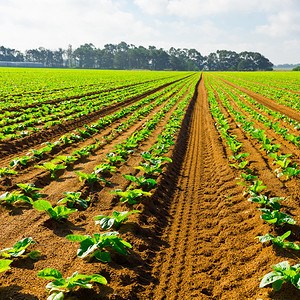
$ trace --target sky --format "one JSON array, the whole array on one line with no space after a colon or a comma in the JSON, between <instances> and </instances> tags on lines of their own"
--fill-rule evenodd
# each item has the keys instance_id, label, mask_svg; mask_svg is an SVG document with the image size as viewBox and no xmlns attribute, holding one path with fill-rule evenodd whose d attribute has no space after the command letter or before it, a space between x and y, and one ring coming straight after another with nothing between
<instances>
[{"instance_id":1,"label":"sky","mask_svg":"<svg viewBox=\"0 0 300 300\"><path fill-rule=\"evenodd\" d=\"M117 44L122 41L137 46L154 46L167 50L171 47L194 49L198 50L203 56L218 50L230 50L238 52L247 51L259 52L276 65L286 63L293 64L300 63L300 0L130 0L0 0L0 46L17 49L21 51L43 47L53 50L60 48L66 49L70 43L74 49L85 43L93 43L97 48L101 48L108 43Z\"/></svg>"}]
</instances>

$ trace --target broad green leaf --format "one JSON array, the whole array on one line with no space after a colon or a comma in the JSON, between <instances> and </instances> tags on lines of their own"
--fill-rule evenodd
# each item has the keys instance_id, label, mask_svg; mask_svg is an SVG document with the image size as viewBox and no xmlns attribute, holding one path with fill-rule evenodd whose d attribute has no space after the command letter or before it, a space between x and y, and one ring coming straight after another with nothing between
<instances>
[{"instance_id":1,"label":"broad green leaf","mask_svg":"<svg viewBox=\"0 0 300 300\"><path fill-rule=\"evenodd\" d=\"M53 280L61 279L62 277L61 273L58 270L49 268L45 268L44 270L38 272L37 276L44 279Z\"/></svg>"},{"instance_id":2,"label":"broad green leaf","mask_svg":"<svg viewBox=\"0 0 300 300\"><path fill-rule=\"evenodd\" d=\"M2 259L4 260L0 260L0 272L6 271L7 270L11 268L9 266L12 262L12 260Z\"/></svg>"},{"instance_id":3,"label":"broad green leaf","mask_svg":"<svg viewBox=\"0 0 300 300\"><path fill-rule=\"evenodd\" d=\"M67 235L66 238L71 241L80 242L85 240L91 238L90 236L80 235L76 235L70 234L72 235Z\"/></svg>"},{"instance_id":4,"label":"broad green leaf","mask_svg":"<svg viewBox=\"0 0 300 300\"><path fill-rule=\"evenodd\" d=\"M33 207L39 211L47 211L52 208L52 206L49 201L43 200L38 200L32 203Z\"/></svg>"},{"instance_id":5,"label":"broad green leaf","mask_svg":"<svg viewBox=\"0 0 300 300\"><path fill-rule=\"evenodd\" d=\"M94 256L99 260L103 262L110 262L111 260L110 254L109 252L101 251L97 251Z\"/></svg>"},{"instance_id":6,"label":"broad green leaf","mask_svg":"<svg viewBox=\"0 0 300 300\"><path fill-rule=\"evenodd\" d=\"M275 281L280 280L284 277L279 273L275 271L274 271L272 272L271 272L265 275L262 279L259 286L261 288L267 286L265 285L273 284Z\"/></svg>"},{"instance_id":7,"label":"broad green leaf","mask_svg":"<svg viewBox=\"0 0 300 300\"><path fill-rule=\"evenodd\" d=\"M105 284L103 285L107 284L107 282L106 278L100 275L96 274L94 275L92 275L90 280L88 281L95 282L99 283L101 284Z\"/></svg>"}]
</instances>

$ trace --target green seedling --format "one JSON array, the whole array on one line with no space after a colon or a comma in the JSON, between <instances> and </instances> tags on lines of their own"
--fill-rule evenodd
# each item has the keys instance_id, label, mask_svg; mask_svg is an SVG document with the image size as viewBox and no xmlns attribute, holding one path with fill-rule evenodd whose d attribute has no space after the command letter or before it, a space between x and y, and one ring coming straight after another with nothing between
<instances>
[{"instance_id":1,"label":"green seedling","mask_svg":"<svg viewBox=\"0 0 300 300\"><path fill-rule=\"evenodd\" d=\"M24 254L29 245L35 243L35 241L31 238L33 237L27 237L29 238L25 238L17 242L13 247L0 250L0 256L7 258L12 258L19 257L24 258L29 257L33 259L37 259L40 255L40 252L38 251L32 251L29 253L25 255Z\"/></svg>"},{"instance_id":2,"label":"green seedling","mask_svg":"<svg viewBox=\"0 0 300 300\"><path fill-rule=\"evenodd\" d=\"M267 187L267 186L262 185L262 181L254 181L252 185L248 184L244 182L240 182L237 184L242 185L247 186L248 190L246 193L248 192L250 195L255 196L264 189L268 188Z\"/></svg>"},{"instance_id":3,"label":"green seedling","mask_svg":"<svg viewBox=\"0 0 300 300\"><path fill-rule=\"evenodd\" d=\"M72 153L72 157L73 156L80 158L87 157L90 155L90 152L84 149L80 149L82 150L77 150Z\"/></svg>"},{"instance_id":4,"label":"green seedling","mask_svg":"<svg viewBox=\"0 0 300 300\"><path fill-rule=\"evenodd\" d=\"M133 213L140 213L140 211L136 210L135 210L128 212L129 211L120 212L114 211L112 217L108 216L101 215L93 217L96 221L95 220L95 224L100 225L100 226L103 230L107 230L113 227L117 229L120 227L122 223L124 223L128 220L128 216Z\"/></svg>"},{"instance_id":5,"label":"green seedling","mask_svg":"<svg viewBox=\"0 0 300 300\"><path fill-rule=\"evenodd\" d=\"M151 196L152 194L148 192L144 191L140 189L130 189L134 187L133 186L129 186L126 191L123 192L123 191L119 189L109 192L111 194L121 196L120 201L123 203L127 202L130 204L135 204L137 203L136 199L141 196Z\"/></svg>"},{"instance_id":6,"label":"green seedling","mask_svg":"<svg viewBox=\"0 0 300 300\"><path fill-rule=\"evenodd\" d=\"M158 175L162 173L161 163L156 164L154 165L147 163L141 163L140 166L134 168L140 170L147 174L147 175L154 176Z\"/></svg>"},{"instance_id":7,"label":"green seedling","mask_svg":"<svg viewBox=\"0 0 300 300\"><path fill-rule=\"evenodd\" d=\"M290 215L283 213L282 213L277 210L273 210L260 208L259 210L264 214L261 215L261 219L265 220L267 222L275 225L276 226L280 226L286 224L290 224L292 225L296 223L296 222Z\"/></svg>"},{"instance_id":8,"label":"green seedling","mask_svg":"<svg viewBox=\"0 0 300 300\"><path fill-rule=\"evenodd\" d=\"M107 155L106 153L107 159L103 159L106 161L110 164L115 166L119 163L123 162L124 164L125 160L124 160L121 155L117 155L114 153L107 153Z\"/></svg>"},{"instance_id":9,"label":"green seedling","mask_svg":"<svg viewBox=\"0 0 300 300\"><path fill-rule=\"evenodd\" d=\"M300 264L297 264L291 267L288 261L284 261L272 266L274 270L263 277L260 283L260 288L264 287L270 284L272 284L273 289L276 291L280 290L284 282L290 283L294 285L297 289L300 289Z\"/></svg>"},{"instance_id":10,"label":"green seedling","mask_svg":"<svg viewBox=\"0 0 300 300\"><path fill-rule=\"evenodd\" d=\"M248 165L249 161L243 161L238 164L230 164L228 165L237 169L243 169Z\"/></svg>"},{"instance_id":11,"label":"green seedling","mask_svg":"<svg viewBox=\"0 0 300 300\"><path fill-rule=\"evenodd\" d=\"M82 258L86 258L90 260L93 257L103 262L111 262L111 257L109 252L108 252L111 248L123 255L127 255L126 247L128 248L132 248L131 244L118 237L117 238L118 232L105 232L107 233L100 234L96 233L93 237L89 236L77 235L69 235L65 237L71 241L80 242L80 246L77 252L77 255Z\"/></svg>"},{"instance_id":12,"label":"green seedling","mask_svg":"<svg viewBox=\"0 0 300 300\"><path fill-rule=\"evenodd\" d=\"M29 183L24 184L20 183L21 184L17 184L23 191L25 194L27 196L35 200L43 197L43 194L36 192L43 189L39 188L36 188L34 184L27 184Z\"/></svg>"},{"instance_id":13,"label":"green seedling","mask_svg":"<svg viewBox=\"0 0 300 300\"><path fill-rule=\"evenodd\" d=\"M281 206L280 205L278 201L284 200L284 197L278 197L268 198L267 196L263 195L256 195L256 196L249 198L248 201L249 201L264 205L264 206L268 206L275 210L279 210Z\"/></svg>"},{"instance_id":14,"label":"green seedling","mask_svg":"<svg viewBox=\"0 0 300 300\"><path fill-rule=\"evenodd\" d=\"M36 165L33 167L44 169L44 170L48 170L50 172L51 176L52 179L56 179L56 177L55 172L59 170L67 168L66 167L66 166L59 164L57 165L51 162L46 162L42 165Z\"/></svg>"},{"instance_id":15,"label":"green seedling","mask_svg":"<svg viewBox=\"0 0 300 300\"><path fill-rule=\"evenodd\" d=\"M277 176L279 177L285 175L288 177L286 179L288 180L293 177L297 177L300 173L300 169L297 169L297 165L295 162L295 168L294 166L292 167L288 167L280 172L279 172Z\"/></svg>"},{"instance_id":16,"label":"green seedling","mask_svg":"<svg viewBox=\"0 0 300 300\"><path fill-rule=\"evenodd\" d=\"M33 207L39 211L44 211L52 218L58 221L59 221L65 218L66 220L68 217L68 215L72 213L77 211L77 209L70 209L64 206L57 206L53 208L49 201L43 200L38 200L33 203Z\"/></svg>"},{"instance_id":17,"label":"green seedling","mask_svg":"<svg viewBox=\"0 0 300 300\"><path fill-rule=\"evenodd\" d=\"M54 281L47 284L46 288L51 295L46 300L63 300L65 295L66 294L75 290L75 288L86 288L91 289L93 285L89 282L96 282L102 284L107 284L107 280L102 276L97 274L91 275L87 275L79 274L78 272L74 272L72 276L65 279L63 278L61 273L55 269L47 268L37 273L37 276L43 279L50 280Z\"/></svg>"},{"instance_id":18,"label":"green seedling","mask_svg":"<svg viewBox=\"0 0 300 300\"><path fill-rule=\"evenodd\" d=\"M78 160L78 157L76 156L67 156L59 155L61 156L56 156L58 157L54 159L50 162L54 163L58 163L56 162L62 163L62 162L66 164L67 165Z\"/></svg>"},{"instance_id":19,"label":"green seedling","mask_svg":"<svg viewBox=\"0 0 300 300\"><path fill-rule=\"evenodd\" d=\"M105 179L101 177L98 177L97 173L93 172L91 174L87 173L83 173L79 171L75 171L75 173L79 176L79 180L82 181L86 180L89 183L93 183L98 181L102 181L108 184L110 184L110 182Z\"/></svg>"},{"instance_id":20,"label":"green seedling","mask_svg":"<svg viewBox=\"0 0 300 300\"><path fill-rule=\"evenodd\" d=\"M45 146L47 147L44 147L38 150L32 149L30 149L28 154L26 155L31 154L32 154L36 157L42 158L44 154L44 153L49 152L53 149L49 146Z\"/></svg>"},{"instance_id":21,"label":"green seedling","mask_svg":"<svg viewBox=\"0 0 300 300\"><path fill-rule=\"evenodd\" d=\"M240 175L241 179L244 179L246 181L252 181L257 179L259 177L255 176L254 176L248 173L249 174L244 173L240 173ZM238 184L242 185L241 184L240 181ZM240 178L236 178L239 179L240 179Z\"/></svg>"},{"instance_id":22,"label":"green seedling","mask_svg":"<svg viewBox=\"0 0 300 300\"><path fill-rule=\"evenodd\" d=\"M0 196L0 201L3 201L7 203L7 204L11 204L22 201L26 202L30 204L34 203L33 202L32 198L29 197L25 195L18 191L13 191L12 193L6 192Z\"/></svg>"},{"instance_id":23,"label":"green seedling","mask_svg":"<svg viewBox=\"0 0 300 300\"><path fill-rule=\"evenodd\" d=\"M11 170L11 169L7 167L2 167L4 168L0 168L0 178L8 175L14 175L18 173L17 171Z\"/></svg>"},{"instance_id":24,"label":"green seedling","mask_svg":"<svg viewBox=\"0 0 300 300\"><path fill-rule=\"evenodd\" d=\"M9 265L13 262L12 260L4 259L2 260L0 260L0 272L3 272L11 268L10 267Z\"/></svg>"},{"instance_id":25,"label":"green seedling","mask_svg":"<svg viewBox=\"0 0 300 300\"><path fill-rule=\"evenodd\" d=\"M232 155L230 158L230 159L238 161L238 160L242 160L241 159L246 157L250 155L249 153L238 153L240 154Z\"/></svg>"},{"instance_id":26,"label":"green seedling","mask_svg":"<svg viewBox=\"0 0 300 300\"><path fill-rule=\"evenodd\" d=\"M63 194L67 196L58 201L58 203L65 204L63 203L67 203L67 206L72 207L77 203L83 207L83 208L87 208L88 207L88 203L90 200L90 196L89 198L85 200L80 198L81 194L81 192L64 192Z\"/></svg>"},{"instance_id":27,"label":"green seedling","mask_svg":"<svg viewBox=\"0 0 300 300\"><path fill-rule=\"evenodd\" d=\"M98 174L99 173L105 174L109 175L111 173L115 173L116 171L116 167L111 165L108 163L101 163L101 164L95 167L94 169L94 173Z\"/></svg>"},{"instance_id":28,"label":"green seedling","mask_svg":"<svg viewBox=\"0 0 300 300\"><path fill-rule=\"evenodd\" d=\"M23 166L27 165L27 163L33 159L33 156L24 156L22 157L18 157L12 160L9 165L11 167L16 167L18 165L25 165Z\"/></svg>"},{"instance_id":29,"label":"green seedling","mask_svg":"<svg viewBox=\"0 0 300 300\"><path fill-rule=\"evenodd\" d=\"M150 190L158 183L153 179L149 178L148 179L143 176L139 177L134 176L130 175L123 175L124 178L131 181L135 183L140 187Z\"/></svg>"},{"instance_id":30,"label":"green seedling","mask_svg":"<svg viewBox=\"0 0 300 300\"><path fill-rule=\"evenodd\" d=\"M269 233L263 236L259 236L257 237L261 243L272 241L273 244L279 247L284 248L290 248L294 250L300 250L300 245L297 244L292 242L284 242L284 238L285 240L291 233L291 231L287 231L287 232L282 235L283 236L278 236L276 237L270 234Z\"/></svg>"}]
</instances>

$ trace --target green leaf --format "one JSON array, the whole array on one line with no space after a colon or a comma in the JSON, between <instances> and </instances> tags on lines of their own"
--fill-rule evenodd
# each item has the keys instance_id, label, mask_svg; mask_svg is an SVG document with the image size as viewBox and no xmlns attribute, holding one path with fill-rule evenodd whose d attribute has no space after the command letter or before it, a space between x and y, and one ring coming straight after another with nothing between
<instances>
[{"instance_id":1,"label":"green leaf","mask_svg":"<svg viewBox=\"0 0 300 300\"><path fill-rule=\"evenodd\" d=\"M44 200L38 200L32 203L33 207L39 211L49 211L47 210L52 209L52 205L48 201Z\"/></svg>"},{"instance_id":2,"label":"green leaf","mask_svg":"<svg viewBox=\"0 0 300 300\"><path fill-rule=\"evenodd\" d=\"M37 276L44 279L53 280L57 280L62 278L62 275L58 270L49 268L45 268L44 270L38 272Z\"/></svg>"},{"instance_id":3,"label":"green leaf","mask_svg":"<svg viewBox=\"0 0 300 300\"><path fill-rule=\"evenodd\" d=\"M88 281L96 282L102 284L107 284L107 282L106 278L100 275L96 274L94 275L92 275L90 280Z\"/></svg>"},{"instance_id":4,"label":"green leaf","mask_svg":"<svg viewBox=\"0 0 300 300\"><path fill-rule=\"evenodd\" d=\"M109 252L101 251L96 251L94 257L103 262L109 262L111 261L111 257Z\"/></svg>"},{"instance_id":5,"label":"green leaf","mask_svg":"<svg viewBox=\"0 0 300 300\"><path fill-rule=\"evenodd\" d=\"M11 260L3 259L5 260L0 260L0 272L3 272L11 268L9 266L12 262L12 260Z\"/></svg>"},{"instance_id":6,"label":"green leaf","mask_svg":"<svg viewBox=\"0 0 300 300\"><path fill-rule=\"evenodd\" d=\"M272 284L278 280L280 280L284 277L281 274L275 271L271 272L265 275L262 279L259 286L261 288L266 286L267 285Z\"/></svg>"},{"instance_id":7,"label":"green leaf","mask_svg":"<svg viewBox=\"0 0 300 300\"><path fill-rule=\"evenodd\" d=\"M90 236L80 235L76 235L70 234L72 235L67 235L66 238L71 241L78 242L84 241L85 240L91 238Z\"/></svg>"}]
</instances>

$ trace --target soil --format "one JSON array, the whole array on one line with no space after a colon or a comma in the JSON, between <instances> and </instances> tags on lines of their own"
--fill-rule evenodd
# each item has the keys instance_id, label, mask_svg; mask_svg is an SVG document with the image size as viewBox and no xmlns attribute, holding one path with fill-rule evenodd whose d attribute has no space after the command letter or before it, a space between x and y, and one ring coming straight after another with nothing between
<instances>
[{"instance_id":1,"label":"soil","mask_svg":"<svg viewBox=\"0 0 300 300\"><path fill-rule=\"evenodd\" d=\"M208 75L204 75L199 82L188 107L175 143L168 155L172 160L159 178L151 197L145 197L141 203L133 206L119 203L119 199L107 192L117 188L124 189L130 184L121 174L143 175L134 168L141 162L140 153L149 149L159 135L175 107L162 120L149 138L141 143L137 149L110 179L112 185L97 184L89 185L79 182L73 171L90 172L116 144L141 128L146 120L140 120L127 131L118 136L112 143L108 143L90 157L77 163L73 169L62 172L56 180L52 181L44 173L30 174L24 170L18 176L2 182L1 193L19 182L34 181L43 188L47 200L54 204L61 198L64 191L81 191L84 196L92 196L91 205L85 210L80 210L69 217L68 221L62 222L51 221L43 212L39 212L26 205L18 205L14 207L0 205L0 219L1 229L0 250L9 247L24 237L32 236L36 242L29 249L41 251L42 255L38 260L24 259L14 260L11 269L0 274L0 299L29 300L48 298L45 288L48 281L37 277L37 272L45 268L56 268L66 278L76 271L83 274L102 274L109 283L105 286L94 284L92 290L80 289L70 293L70 299L232 299L300 299L300 292L291 285L285 283L279 292L274 293L271 287L259 288L260 277L272 270L270 266L287 259L292 266L300 261L296 251L277 248L269 243L262 244L254 237L268 233L276 235L292 230L290 241L300 242L300 227L296 225L276 229L261 220L258 206L248 201L249 196L243 194L244 188L236 183L240 172L229 166L230 151L220 137L210 110L204 81ZM120 227L119 232L121 237L133 245L127 256L112 254L112 262L105 264L97 260L85 261L76 255L79 243L69 241L64 237L69 234L93 234L101 230L92 217L103 214L111 215L113 210L121 211L137 209L142 213L130 215L128 222ZM242 152L250 153L248 159L254 174L268 186L265 195L287 197L281 202L283 211L292 215L299 225L300 219L300 198L299 179L287 181L277 178L273 171L274 167L266 154L262 152L257 141L246 135L218 100L223 113L229 119L230 133L237 135L237 140L243 143ZM295 158L299 157L295 150Z\"/></svg>"}]
</instances>

